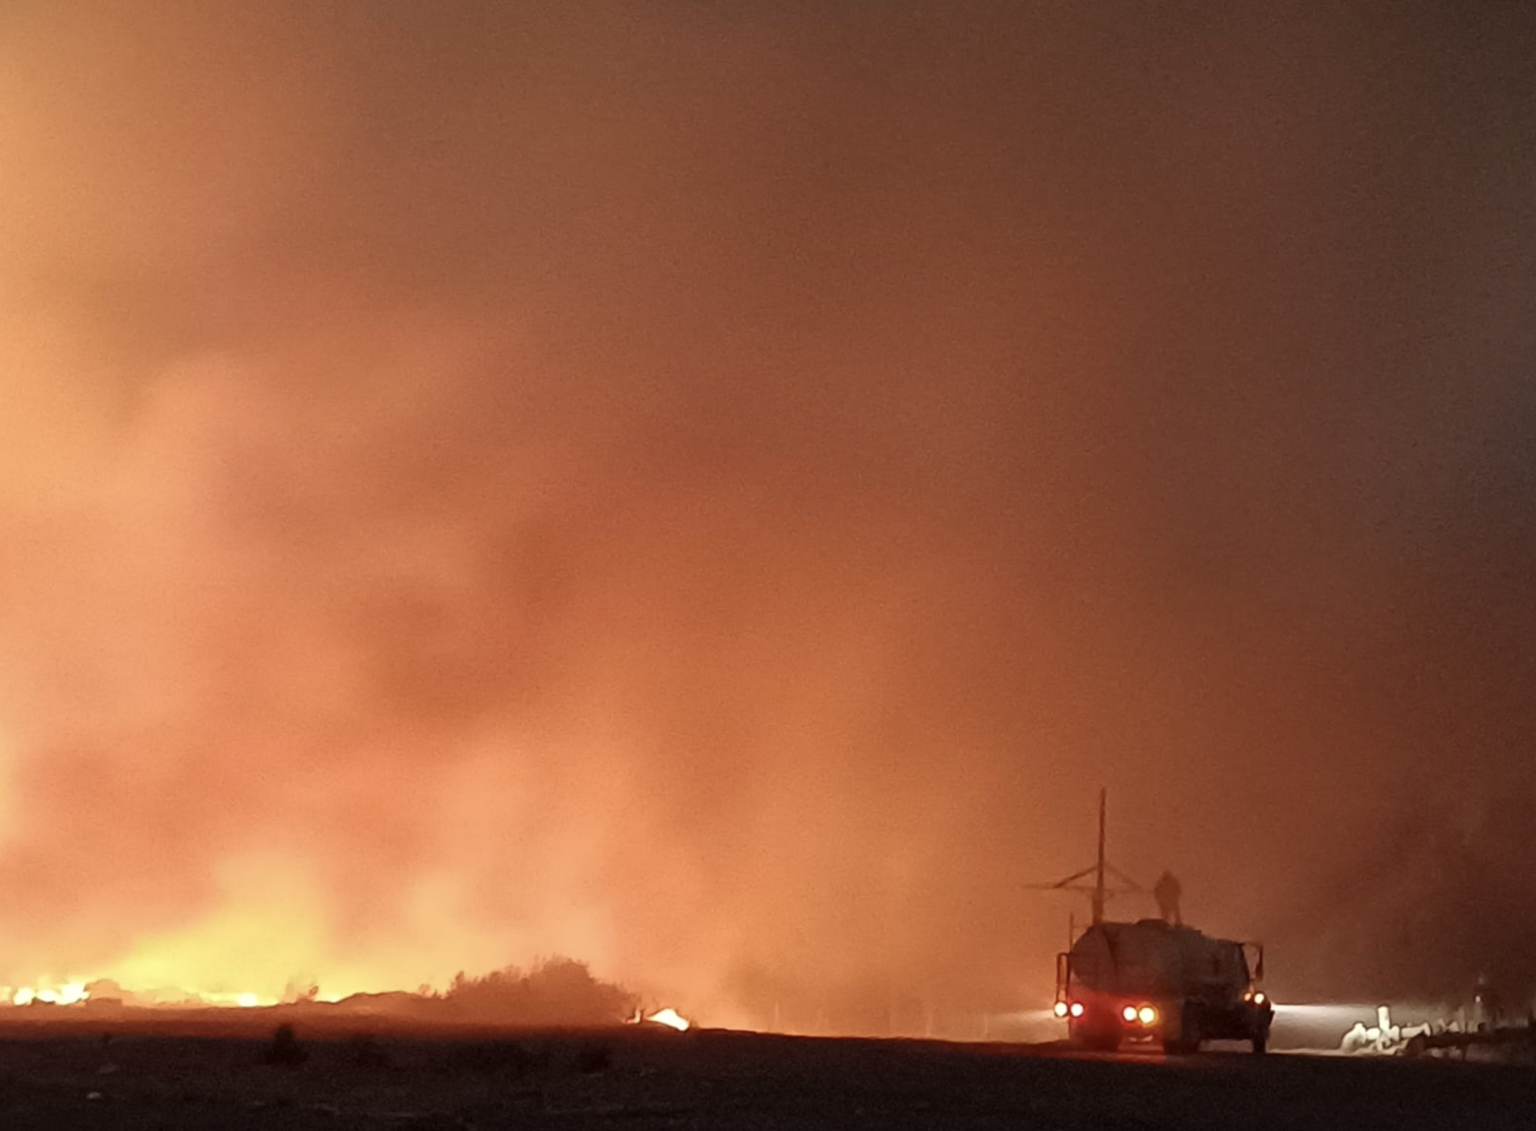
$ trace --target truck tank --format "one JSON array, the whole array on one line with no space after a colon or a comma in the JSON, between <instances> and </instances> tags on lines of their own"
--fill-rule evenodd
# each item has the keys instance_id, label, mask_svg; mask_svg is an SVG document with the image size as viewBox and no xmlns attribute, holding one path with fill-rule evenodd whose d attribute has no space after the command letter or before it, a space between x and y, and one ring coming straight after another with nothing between
<instances>
[{"instance_id":1,"label":"truck tank","mask_svg":"<svg viewBox=\"0 0 1536 1131\"><path fill-rule=\"evenodd\" d=\"M1212 938L1193 928L1172 925L1158 918L1130 923L1102 922L1090 927L1058 961L1056 1014L1067 1018L1070 1036L1089 1047L1117 1048L1122 1039L1160 1039L1169 1052L1195 1051L1205 1039L1248 1040L1256 1052L1265 1051L1274 1010L1249 967L1244 943Z\"/></svg>"}]
</instances>

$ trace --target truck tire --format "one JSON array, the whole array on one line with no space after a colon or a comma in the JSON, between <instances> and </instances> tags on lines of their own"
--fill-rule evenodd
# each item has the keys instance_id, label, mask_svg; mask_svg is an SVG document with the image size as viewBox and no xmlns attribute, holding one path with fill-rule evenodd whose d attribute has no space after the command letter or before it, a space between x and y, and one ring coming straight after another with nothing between
<instances>
[{"instance_id":1,"label":"truck tire","mask_svg":"<svg viewBox=\"0 0 1536 1131\"><path fill-rule=\"evenodd\" d=\"M1166 1054L1177 1055L1188 1055L1198 1052L1202 1039L1201 1028L1198 1010L1186 1004L1180 1011L1179 1031L1171 1037L1165 1035L1163 1045Z\"/></svg>"}]
</instances>

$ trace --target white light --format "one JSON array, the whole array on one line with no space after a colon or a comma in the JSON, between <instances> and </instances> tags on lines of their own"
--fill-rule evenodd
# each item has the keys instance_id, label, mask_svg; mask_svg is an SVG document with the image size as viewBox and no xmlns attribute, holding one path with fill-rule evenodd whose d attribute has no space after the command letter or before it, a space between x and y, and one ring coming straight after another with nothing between
<instances>
[{"instance_id":1,"label":"white light","mask_svg":"<svg viewBox=\"0 0 1536 1131\"><path fill-rule=\"evenodd\" d=\"M1122 1011L1122 1017L1127 1022L1132 1022L1136 1020L1137 1016L1137 1008L1131 1005L1126 1005Z\"/></svg>"},{"instance_id":2,"label":"white light","mask_svg":"<svg viewBox=\"0 0 1536 1131\"><path fill-rule=\"evenodd\" d=\"M1149 1025L1153 1024L1157 1016L1155 1009L1150 1006L1142 1006L1137 1014L1138 1018L1143 1025Z\"/></svg>"},{"instance_id":3,"label":"white light","mask_svg":"<svg viewBox=\"0 0 1536 1131\"><path fill-rule=\"evenodd\" d=\"M1064 1001L1057 1000L1052 1008L1054 1013L1058 1018L1067 1016L1069 1009L1068 1004Z\"/></svg>"},{"instance_id":4,"label":"white light","mask_svg":"<svg viewBox=\"0 0 1536 1131\"><path fill-rule=\"evenodd\" d=\"M1073 1002L1070 1006L1070 1013L1073 1018L1080 1017L1084 1014L1084 1005L1080 1002Z\"/></svg>"}]
</instances>

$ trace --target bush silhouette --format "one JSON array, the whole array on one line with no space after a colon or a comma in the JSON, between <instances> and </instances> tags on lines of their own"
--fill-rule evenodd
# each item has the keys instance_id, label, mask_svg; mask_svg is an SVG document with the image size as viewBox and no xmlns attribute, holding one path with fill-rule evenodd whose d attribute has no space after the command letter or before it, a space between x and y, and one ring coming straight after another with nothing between
<instances>
[{"instance_id":1,"label":"bush silhouette","mask_svg":"<svg viewBox=\"0 0 1536 1131\"><path fill-rule=\"evenodd\" d=\"M298 1041L291 1025L282 1024L275 1032L271 1041L264 1049L261 1056L262 1063L295 1066L307 1061L308 1053Z\"/></svg>"},{"instance_id":2,"label":"bush silhouette","mask_svg":"<svg viewBox=\"0 0 1536 1131\"><path fill-rule=\"evenodd\" d=\"M457 1012L478 1019L532 1026L563 1027L601 1026L621 1022L633 1013L638 999L622 987L595 979L585 964L565 957L545 961L526 974L511 966L474 979L458 974L444 998Z\"/></svg>"}]
</instances>

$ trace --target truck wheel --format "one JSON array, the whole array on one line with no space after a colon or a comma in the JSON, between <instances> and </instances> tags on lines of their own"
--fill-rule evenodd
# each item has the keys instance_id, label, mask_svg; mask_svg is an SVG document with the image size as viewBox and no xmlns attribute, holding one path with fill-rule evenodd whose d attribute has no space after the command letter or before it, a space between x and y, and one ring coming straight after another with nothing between
<instances>
[{"instance_id":1,"label":"truck wheel","mask_svg":"<svg viewBox=\"0 0 1536 1131\"><path fill-rule=\"evenodd\" d=\"M1163 1044L1165 1053L1176 1055L1188 1055L1198 1052L1202 1041L1201 1028L1197 1012L1187 1006L1181 1010L1179 1031L1171 1038L1165 1036Z\"/></svg>"}]
</instances>

